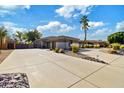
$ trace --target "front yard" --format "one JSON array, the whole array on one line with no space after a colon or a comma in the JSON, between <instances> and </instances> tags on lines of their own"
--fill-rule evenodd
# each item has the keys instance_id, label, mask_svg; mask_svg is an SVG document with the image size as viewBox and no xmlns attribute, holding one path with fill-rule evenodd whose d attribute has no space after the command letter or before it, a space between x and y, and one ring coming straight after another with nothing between
<instances>
[{"instance_id":1,"label":"front yard","mask_svg":"<svg viewBox=\"0 0 124 93\"><path fill-rule=\"evenodd\" d=\"M57 87L62 87L60 88L67 87L69 88L74 87L79 87L83 88L88 87L124 87L124 77L124 71L123 66L124 68L124 62L123 64L124 57L119 55L106 54L106 53L99 52L99 49L82 50L83 55L84 54L88 54L90 56L96 57L96 55L99 55L99 58L109 63L109 65L99 63L83 59L66 55L65 54L57 53L54 52L46 49L20 49L18 50L14 50L0 65L0 74L13 73L26 73L29 83L30 87L50 87L48 88Z\"/></svg>"}]
</instances>

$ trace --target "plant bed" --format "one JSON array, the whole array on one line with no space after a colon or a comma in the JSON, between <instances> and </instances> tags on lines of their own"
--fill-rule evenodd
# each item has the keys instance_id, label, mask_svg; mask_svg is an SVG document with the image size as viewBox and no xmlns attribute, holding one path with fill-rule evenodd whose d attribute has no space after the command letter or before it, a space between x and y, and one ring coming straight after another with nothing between
<instances>
[{"instance_id":1,"label":"plant bed","mask_svg":"<svg viewBox=\"0 0 124 93\"><path fill-rule=\"evenodd\" d=\"M80 58L92 61L101 63L105 64L109 64L108 63L103 61L99 59L97 59L93 57L91 57L87 55L78 53L73 53L72 51L68 51L66 52L65 53L65 54L71 56Z\"/></svg>"},{"instance_id":2,"label":"plant bed","mask_svg":"<svg viewBox=\"0 0 124 93\"><path fill-rule=\"evenodd\" d=\"M24 73L8 73L6 74L0 74L0 88L29 88L29 85L27 75Z\"/></svg>"},{"instance_id":3,"label":"plant bed","mask_svg":"<svg viewBox=\"0 0 124 93\"><path fill-rule=\"evenodd\" d=\"M99 50L101 51L101 52L110 54L119 55L124 55L124 50L122 49L118 50L114 50L110 48L108 49Z\"/></svg>"}]
</instances>

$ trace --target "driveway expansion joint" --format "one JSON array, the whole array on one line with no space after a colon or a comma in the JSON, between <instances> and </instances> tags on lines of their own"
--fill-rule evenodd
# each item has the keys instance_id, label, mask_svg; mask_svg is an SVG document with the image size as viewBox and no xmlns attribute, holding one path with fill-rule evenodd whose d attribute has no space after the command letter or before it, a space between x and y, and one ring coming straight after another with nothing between
<instances>
[{"instance_id":1,"label":"driveway expansion joint","mask_svg":"<svg viewBox=\"0 0 124 93\"><path fill-rule=\"evenodd\" d=\"M11 70L20 68L24 67L22 68L27 67L28 67L36 65L45 64L50 62L43 62L45 63L34 64L30 65L26 65L17 67L10 68L8 69L4 69L0 70L1 71Z\"/></svg>"}]
</instances>

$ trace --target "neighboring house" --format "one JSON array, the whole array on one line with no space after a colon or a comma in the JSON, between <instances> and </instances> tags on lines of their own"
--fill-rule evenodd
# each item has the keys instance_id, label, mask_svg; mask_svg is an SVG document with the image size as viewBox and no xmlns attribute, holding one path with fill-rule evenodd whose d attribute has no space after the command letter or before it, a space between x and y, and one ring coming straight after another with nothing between
<instances>
[{"instance_id":1,"label":"neighboring house","mask_svg":"<svg viewBox=\"0 0 124 93\"><path fill-rule=\"evenodd\" d=\"M87 40L87 44L97 45L98 44L102 47L103 47L107 45L107 42L106 41L98 40ZM80 41L80 45L81 43L83 46L84 42L85 41Z\"/></svg>"},{"instance_id":2,"label":"neighboring house","mask_svg":"<svg viewBox=\"0 0 124 93\"><path fill-rule=\"evenodd\" d=\"M70 49L72 43L73 44L76 43L74 44L79 44L79 39L77 38L75 38L67 36L48 36L50 37L45 37L37 40L35 41L34 42L34 47L37 48L51 48L49 49L56 48L69 49Z\"/></svg>"},{"instance_id":3,"label":"neighboring house","mask_svg":"<svg viewBox=\"0 0 124 93\"><path fill-rule=\"evenodd\" d=\"M4 37L2 41L2 47L0 42L1 49L14 49L15 47L15 42L11 39L7 38L9 37Z\"/></svg>"},{"instance_id":4,"label":"neighboring house","mask_svg":"<svg viewBox=\"0 0 124 93\"><path fill-rule=\"evenodd\" d=\"M7 37L5 37L2 39L2 46L1 43L0 43L0 47L1 49L7 49L7 45L8 43L7 44L8 40ZM1 42L1 41L0 42Z\"/></svg>"},{"instance_id":5,"label":"neighboring house","mask_svg":"<svg viewBox=\"0 0 124 93\"><path fill-rule=\"evenodd\" d=\"M7 45L8 49L15 49L16 47L16 41L12 39L9 39L8 42L8 47Z\"/></svg>"}]
</instances>

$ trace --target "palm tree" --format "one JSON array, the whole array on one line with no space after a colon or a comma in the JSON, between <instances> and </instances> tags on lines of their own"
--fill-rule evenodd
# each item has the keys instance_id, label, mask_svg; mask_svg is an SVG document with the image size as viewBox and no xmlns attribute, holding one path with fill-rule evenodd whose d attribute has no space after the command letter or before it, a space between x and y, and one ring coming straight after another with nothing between
<instances>
[{"instance_id":1,"label":"palm tree","mask_svg":"<svg viewBox=\"0 0 124 93\"><path fill-rule=\"evenodd\" d=\"M7 31L3 25L1 28L0 26L0 54L1 52L3 41L3 37L4 39L7 35Z\"/></svg>"},{"instance_id":2,"label":"palm tree","mask_svg":"<svg viewBox=\"0 0 124 93\"><path fill-rule=\"evenodd\" d=\"M82 25L82 31L83 29L85 34L84 37L84 45L86 43L87 37L87 31L89 27L90 27L88 23L89 21L86 15L85 15L81 18L80 22Z\"/></svg>"}]
</instances>

